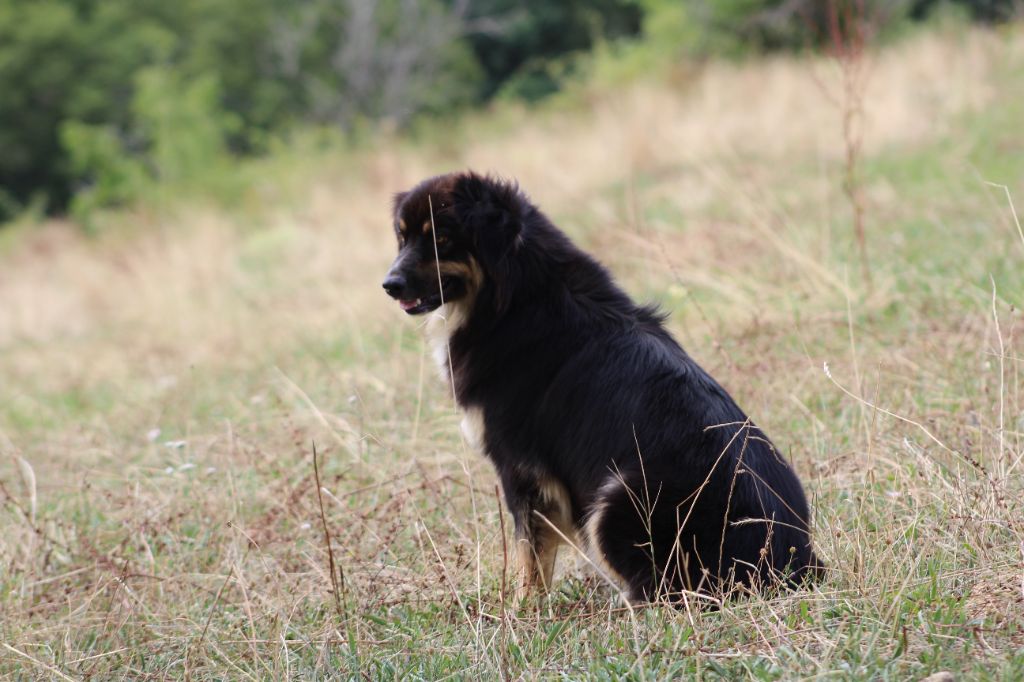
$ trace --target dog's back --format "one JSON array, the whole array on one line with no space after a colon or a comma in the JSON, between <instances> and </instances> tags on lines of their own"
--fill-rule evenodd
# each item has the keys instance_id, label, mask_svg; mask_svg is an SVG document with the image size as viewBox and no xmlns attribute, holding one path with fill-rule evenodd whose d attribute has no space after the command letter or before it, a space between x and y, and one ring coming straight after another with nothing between
<instances>
[{"instance_id":1,"label":"dog's back","mask_svg":"<svg viewBox=\"0 0 1024 682\"><path fill-rule=\"evenodd\" d=\"M733 582L745 584L800 579L805 569L818 563L810 550L807 505L799 480L765 435L746 416L727 393L673 341L653 312L634 306L607 280L594 276L595 289L552 292L550 298L565 296L568 300L532 301L528 308L510 310L497 335L508 350L501 365L482 385L480 397L485 416L486 450L506 479L522 476L523 466L566 486L575 526L586 530L584 540L629 587L634 599L689 590L716 591ZM585 257L567 266L577 271L600 267ZM485 344L475 341L474 351L490 358ZM525 340L516 330L529 330Z\"/></svg>"}]
</instances>

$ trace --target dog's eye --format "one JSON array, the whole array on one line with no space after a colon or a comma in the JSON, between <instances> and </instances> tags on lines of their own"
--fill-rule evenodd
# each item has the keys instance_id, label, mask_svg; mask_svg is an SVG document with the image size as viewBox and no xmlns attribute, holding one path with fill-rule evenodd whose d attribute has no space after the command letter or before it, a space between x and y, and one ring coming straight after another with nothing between
<instances>
[{"instance_id":1,"label":"dog's eye","mask_svg":"<svg viewBox=\"0 0 1024 682\"><path fill-rule=\"evenodd\" d=\"M448 237L442 235L438 235L435 240L438 247L443 247L449 243Z\"/></svg>"}]
</instances>

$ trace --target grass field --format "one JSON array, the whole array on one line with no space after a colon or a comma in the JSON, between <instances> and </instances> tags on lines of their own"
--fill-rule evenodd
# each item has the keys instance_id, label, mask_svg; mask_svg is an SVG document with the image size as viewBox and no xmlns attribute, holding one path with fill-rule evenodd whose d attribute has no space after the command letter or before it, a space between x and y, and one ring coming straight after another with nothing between
<instances>
[{"instance_id":1,"label":"grass field","mask_svg":"<svg viewBox=\"0 0 1024 682\"><path fill-rule=\"evenodd\" d=\"M1024 679L1024 231L1024 30L997 33L948 31L914 36L867 58L860 174L871 283L862 276L844 179L843 90L835 62L789 58L671 70L623 87L588 87L539 112L508 109L345 155L295 153L246 168L256 185L235 207L180 200L113 214L93 238L66 224L18 225L0 235L0 677L16 679L552 678L917 679L947 669L962 679ZM718 612L625 607L563 548L562 577L549 601L515 609L496 481L486 461L463 444L452 399L436 378L418 328L379 289L394 248L388 220L390 194L433 172L468 166L514 176L555 221L608 265L636 298L660 302L682 344L726 386L792 459L812 498L816 544L831 570L826 581L804 592L732 602Z\"/></svg>"}]
</instances>

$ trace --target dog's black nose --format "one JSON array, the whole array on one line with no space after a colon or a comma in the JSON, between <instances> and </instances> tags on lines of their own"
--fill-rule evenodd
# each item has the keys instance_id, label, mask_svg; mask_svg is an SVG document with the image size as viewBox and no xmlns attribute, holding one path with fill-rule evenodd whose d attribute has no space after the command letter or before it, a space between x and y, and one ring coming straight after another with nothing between
<instances>
[{"instance_id":1,"label":"dog's black nose","mask_svg":"<svg viewBox=\"0 0 1024 682\"><path fill-rule=\"evenodd\" d=\"M405 280L402 276L394 274L389 274L383 282L383 287L389 296L397 299L404 289L406 284Z\"/></svg>"}]
</instances>

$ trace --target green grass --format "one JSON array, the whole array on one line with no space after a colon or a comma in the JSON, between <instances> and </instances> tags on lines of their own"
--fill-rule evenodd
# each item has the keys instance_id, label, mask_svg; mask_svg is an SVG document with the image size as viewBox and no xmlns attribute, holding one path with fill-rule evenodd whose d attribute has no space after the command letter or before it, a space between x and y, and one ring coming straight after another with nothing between
<instances>
[{"instance_id":1,"label":"green grass","mask_svg":"<svg viewBox=\"0 0 1024 682\"><path fill-rule=\"evenodd\" d=\"M765 81L780 89L748 96L748 107L699 108L702 87L652 80L632 91L588 92L588 107L561 104L534 119L516 110L472 123L452 142L386 141L348 157L282 158L247 167L261 189L237 211L184 204L172 213L142 208L106 217L111 226L86 239L71 226L22 227L0 246L0 674L15 679L672 679L917 679L948 669L960 679L1013 680L1024 677L1023 350L1024 246L1000 183L1024 206L1024 163L1017 122L1024 119L1024 66L1020 29L1001 35L919 36L876 55L863 164L872 287L862 282L843 193L839 130L805 123L836 118L818 85L828 65L802 60L707 67L702 84L722 94ZM416 328L377 291L393 247L386 220L390 193L443 166L480 166L513 173L557 222L604 261L635 296L663 304L676 337L727 387L791 458L813 499L815 540L831 571L823 582L800 592L738 600L716 610L626 607L563 548L563 575L549 599L522 606L511 603L512 574L493 471L460 440L457 414ZM985 97L959 97L963 81L922 76L944 57L969 65ZM320 457L323 510L339 575L332 582L312 460L313 443ZM789 116L771 118L787 86L799 94ZM884 103L898 102L921 115L901 120ZM719 130L744 130L746 137L707 141ZM908 78L930 92L896 88ZM934 103L964 99L955 110Z\"/></svg>"}]
</instances>

